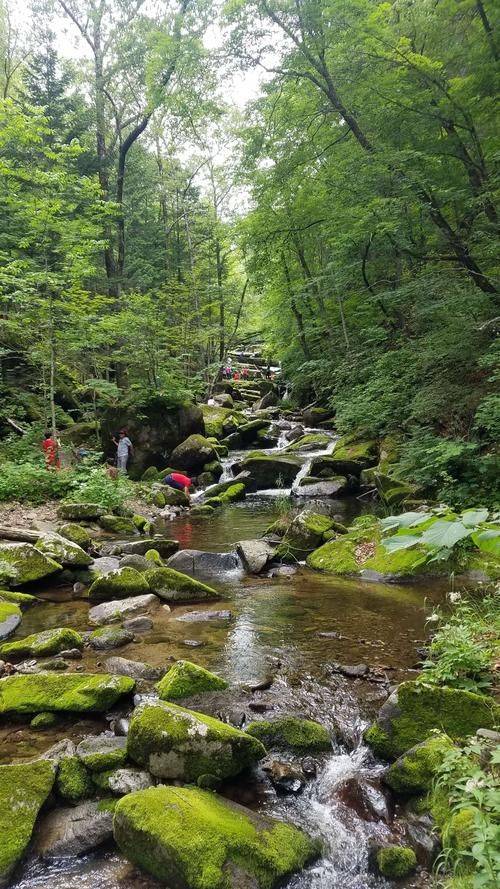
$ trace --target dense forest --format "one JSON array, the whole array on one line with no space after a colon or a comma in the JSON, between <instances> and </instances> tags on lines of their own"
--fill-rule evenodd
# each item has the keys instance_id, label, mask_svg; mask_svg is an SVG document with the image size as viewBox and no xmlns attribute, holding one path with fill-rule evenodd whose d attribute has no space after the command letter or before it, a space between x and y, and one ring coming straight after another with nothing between
<instances>
[{"instance_id":1,"label":"dense forest","mask_svg":"<svg viewBox=\"0 0 500 889\"><path fill-rule=\"evenodd\" d=\"M115 402L141 403L159 395L173 404L210 386L228 349L243 335L258 336L274 360L281 361L293 404L316 403L334 408L340 431L404 436L400 472L440 497L457 502L492 498L496 469L493 445L500 429L496 335L498 331L498 135L495 125L498 50L495 34L497 6L471 0L437 2L231 2L221 8L196 0L161 4L152 12L147 4L104 0L60 0L38 4L29 28L4 1L0 18L2 106L0 244L2 435L13 431L9 422L65 425L91 418ZM244 94L245 78L259 70L259 85L242 112L226 94L227 83Z\"/></svg>"}]
</instances>

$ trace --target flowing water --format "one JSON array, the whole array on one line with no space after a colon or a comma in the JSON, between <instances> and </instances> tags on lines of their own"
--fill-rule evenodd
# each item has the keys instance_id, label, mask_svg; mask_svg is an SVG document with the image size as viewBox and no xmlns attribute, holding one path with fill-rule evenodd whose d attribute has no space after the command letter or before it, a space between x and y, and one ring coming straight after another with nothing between
<instances>
[{"instance_id":1,"label":"flowing water","mask_svg":"<svg viewBox=\"0 0 500 889\"><path fill-rule=\"evenodd\" d=\"M288 882L289 889L367 889L388 884L368 873L369 842L398 838L403 828L391 815L376 817L359 808L352 782L361 783L383 811L384 799L378 780L382 770L362 741L362 731L378 709L392 685L414 674L418 657L415 649L424 642L426 608L443 599L444 586L379 584L328 577L299 566L293 575L247 576L241 570L209 579L221 592L221 601L215 605L178 606L155 620L154 628L126 647L110 653L84 652L83 667L102 670L107 657L114 654L159 665L184 656L225 676L235 690L231 707L242 710L248 721L263 713L273 715L292 713L317 720L332 730L332 753L316 757L317 774L298 795L278 795L263 772L227 783L220 792L246 805L296 823L323 840L324 857ZM208 518L181 514L160 529L179 540L180 547L218 552L231 551L238 540L260 537L277 515L276 488L220 510ZM48 885L55 889L71 889L77 879L80 889L146 889L157 884L131 868L114 849L103 849L80 859L48 864L28 860L15 885L19 889L33 889ZM64 736L76 739L105 729L115 713L101 718L69 719L50 731L35 734L23 724L0 729L0 762L33 757ZM89 630L87 601L74 598L70 588L44 589L45 603L25 612L19 637L53 626L71 626L80 631ZM347 522L362 510L357 499L342 499L329 505L342 521ZM335 670L337 664L369 664L370 678L347 679ZM244 697L238 694L238 688L263 680L271 686ZM229 612L217 620L199 619L214 608ZM239 458L234 452L225 462L225 472L230 478L230 464ZM404 885L424 886L421 875ZM301 475L306 475L312 455L308 453Z\"/></svg>"}]
</instances>

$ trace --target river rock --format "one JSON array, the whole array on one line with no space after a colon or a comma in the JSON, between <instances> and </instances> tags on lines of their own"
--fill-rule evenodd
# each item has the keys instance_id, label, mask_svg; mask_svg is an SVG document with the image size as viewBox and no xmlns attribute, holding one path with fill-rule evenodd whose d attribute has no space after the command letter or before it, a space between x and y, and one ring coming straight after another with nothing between
<instances>
[{"instance_id":1,"label":"river rock","mask_svg":"<svg viewBox=\"0 0 500 889\"><path fill-rule=\"evenodd\" d=\"M24 657L43 657L55 655L68 648L83 648L83 638L78 632L68 628L55 628L36 633L22 639L0 645L0 656L10 659L16 659Z\"/></svg>"},{"instance_id":2,"label":"river rock","mask_svg":"<svg viewBox=\"0 0 500 889\"><path fill-rule=\"evenodd\" d=\"M208 552L197 550L187 549L181 550L169 558L167 565L171 568L191 576L200 576L209 577L215 575L234 572L242 567L238 556L236 552Z\"/></svg>"},{"instance_id":3,"label":"river rock","mask_svg":"<svg viewBox=\"0 0 500 889\"><path fill-rule=\"evenodd\" d=\"M291 485L299 471L301 464L300 459L292 455L274 456L253 452L241 462L241 470L250 473L247 488L252 491L263 489L270 489L280 487L280 483L284 487Z\"/></svg>"},{"instance_id":4,"label":"river rock","mask_svg":"<svg viewBox=\"0 0 500 889\"><path fill-rule=\"evenodd\" d=\"M179 546L178 541L163 537L150 537L135 541L122 541L104 544L102 548L102 552L112 556L136 554L143 556L151 549L155 549L163 559L167 559L177 551Z\"/></svg>"},{"instance_id":5,"label":"river rock","mask_svg":"<svg viewBox=\"0 0 500 889\"><path fill-rule=\"evenodd\" d=\"M73 567L84 568L91 564L93 560L91 556L79 545L58 534L52 533L44 534L36 543L35 548L53 560L65 567Z\"/></svg>"},{"instance_id":6,"label":"river rock","mask_svg":"<svg viewBox=\"0 0 500 889\"><path fill-rule=\"evenodd\" d=\"M343 476L337 476L331 479L327 479L310 483L304 478L301 483L293 492L294 496L299 497L319 497L329 497L334 498L346 496L353 493L353 486L347 478Z\"/></svg>"},{"instance_id":7,"label":"river rock","mask_svg":"<svg viewBox=\"0 0 500 889\"><path fill-rule=\"evenodd\" d=\"M492 698L459 689L435 686L424 682L408 681L403 683L394 691L383 705L376 721L365 733L365 740L374 750L378 756L388 759L396 759L411 748L425 740L436 730L444 732L453 740L463 739L473 734L480 727L493 728L500 720L500 707Z\"/></svg>"},{"instance_id":8,"label":"river rock","mask_svg":"<svg viewBox=\"0 0 500 889\"><path fill-rule=\"evenodd\" d=\"M205 889L209 886L230 889L255 889L259 886L273 889L318 854L317 845L305 834L294 827L258 814L198 788L160 786L126 796L117 803L114 821L114 837L123 854L135 864L154 876L163 884L171 883L172 873L176 874L176 883L180 889ZM259 877L254 873L257 860Z\"/></svg>"},{"instance_id":9,"label":"river rock","mask_svg":"<svg viewBox=\"0 0 500 889\"><path fill-rule=\"evenodd\" d=\"M87 529L82 526L75 523L66 523L58 526L58 534L67 540L77 545L87 551L92 545L92 539Z\"/></svg>"},{"instance_id":10,"label":"river rock","mask_svg":"<svg viewBox=\"0 0 500 889\"><path fill-rule=\"evenodd\" d=\"M283 761L273 757L269 757L260 764L261 768L266 774L277 791L284 794L298 794L303 790L305 783L305 774L299 766L292 763Z\"/></svg>"},{"instance_id":11,"label":"river rock","mask_svg":"<svg viewBox=\"0 0 500 889\"><path fill-rule=\"evenodd\" d=\"M10 585L15 587L38 581L61 570L61 565L38 550L29 543L3 542L0 545L0 563L6 563L7 578ZM3 568L0 567L0 582L2 578Z\"/></svg>"},{"instance_id":12,"label":"river rock","mask_svg":"<svg viewBox=\"0 0 500 889\"><path fill-rule=\"evenodd\" d=\"M209 775L216 779L222 779L233 776L256 762L265 755L265 750L260 741L248 734L210 717L172 704L160 701L155 704L140 704L133 713L127 738L127 748L130 759L148 770L154 776L171 780L179 779L188 782L196 782L198 778Z\"/></svg>"},{"instance_id":13,"label":"river rock","mask_svg":"<svg viewBox=\"0 0 500 889\"><path fill-rule=\"evenodd\" d=\"M76 751L76 744L70 739L66 738L57 742L42 754L40 758L46 759L53 763L56 767L64 759L74 756Z\"/></svg>"},{"instance_id":14,"label":"river rock","mask_svg":"<svg viewBox=\"0 0 500 889\"><path fill-rule=\"evenodd\" d=\"M16 674L0 680L0 714L34 714L42 712L102 712L113 706L120 697L133 691L134 681L126 677L112 676L105 674L89 674L79 673L65 674L40 672L33 674Z\"/></svg>"},{"instance_id":15,"label":"river rock","mask_svg":"<svg viewBox=\"0 0 500 889\"><path fill-rule=\"evenodd\" d=\"M216 452L213 446L206 438L201 435L191 435L173 450L170 458L170 462L176 469L193 471L195 472L202 469L205 464L217 458Z\"/></svg>"},{"instance_id":16,"label":"river rock","mask_svg":"<svg viewBox=\"0 0 500 889\"><path fill-rule=\"evenodd\" d=\"M153 781L148 772L137 768L127 767L104 772L94 776L94 781L99 788L112 793L116 796L121 796L149 788L153 785Z\"/></svg>"},{"instance_id":17,"label":"river rock","mask_svg":"<svg viewBox=\"0 0 500 889\"><path fill-rule=\"evenodd\" d=\"M182 602L211 600L220 598L219 593L215 590L199 581L169 567L154 568L145 573L144 577L150 588L158 597L167 602Z\"/></svg>"},{"instance_id":18,"label":"river rock","mask_svg":"<svg viewBox=\"0 0 500 889\"><path fill-rule=\"evenodd\" d=\"M93 772L100 772L112 769L124 765L126 758L126 738L108 734L96 736L90 735L80 741L76 748L76 755L85 766L88 769Z\"/></svg>"},{"instance_id":19,"label":"river rock","mask_svg":"<svg viewBox=\"0 0 500 889\"><path fill-rule=\"evenodd\" d=\"M141 573L147 570L151 567L151 562L144 556L137 554L126 554L119 561L119 568L129 567L133 568Z\"/></svg>"},{"instance_id":20,"label":"river rock","mask_svg":"<svg viewBox=\"0 0 500 889\"><path fill-rule=\"evenodd\" d=\"M6 887L15 868L22 858L28 846L39 811L52 790L55 778L54 765L46 759L20 764L0 766L0 887Z\"/></svg>"},{"instance_id":21,"label":"river rock","mask_svg":"<svg viewBox=\"0 0 500 889\"><path fill-rule=\"evenodd\" d=\"M311 552L317 548L323 541L323 535L333 527L333 521L330 517L305 509L296 516L288 527L276 552L276 556L287 561L301 561Z\"/></svg>"},{"instance_id":22,"label":"river rock","mask_svg":"<svg viewBox=\"0 0 500 889\"><path fill-rule=\"evenodd\" d=\"M430 815L422 815L418 816L412 813L406 814L405 837L406 841L415 853L418 863L427 870L431 871L436 859L439 854L441 847L438 836L434 831L434 822Z\"/></svg>"},{"instance_id":23,"label":"river rock","mask_svg":"<svg viewBox=\"0 0 500 889\"><path fill-rule=\"evenodd\" d=\"M112 826L113 816L111 809L104 806L100 802L86 801L74 807L68 807L55 810L44 817L37 829L34 851L43 859L57 859L76 856L94 849L111 839L113 834Z\"/></svg>"},{"instance_id":24,"label":"river rock","mask_svg":"<svg viewBox=\"0 0 500 889\"><path fill-rule=\"evenodd\" d=\"M120 621L128 615L136 615L140 613L149 613L157 611L160 605L160 601L158 597L151 593L144 595L105 602L90 609L89 614L89 623L95 625L101 625L113 622Z\"/></svg>"},{"instance_id":25,"label":"river rock","mask_svg":"<svg viewBox=\"0 0 500 889\"><path fill-rule=\"evenodd\" d=\"M20 624L22 619L22 613L19 607L16 604L0 601L0 640L5 639L13 633Z\"/></svg>"},{"instance_id":26,"label":"river rock","mask_svg":"<svg viewBox=\"0 0 500 889\"><path fill-rule=\"evenodd\" d=\"M128 644L134 641L134 634L129 630L116 625L102 627L92 632L89 636L88 640L91 648L97 651L108 651Z\"/></svg>"},{"instance_id":27,"label":"river rock","mask_svg":"<svg viewBox=\"0 0 500 889\"><path fill-rule=\"evenodd\" d=\"M188 622L203 622L215 620L218 621L228 621L233 619L233 615L231 611L227 610L219 610L215 611L204 611L188 612L175 618L177 621Z\"/></svg>"},{"instance_id":28,"label":"river rock","mask_svg":"<svg viewBox=\"0 0 500 889\"><path fill-rule=\"evenodd\" d=\"M316 722L296 717L278 717L268 720L260 720L249 724L246 729L247 733L259 739L269 749L291 749L299 752L327 750L331 749L331 739L329 733L325 727Z\"/></svg>"},{"instance_id":29,"label":"river rock","mask_svg":"<svg viewBox=\"0 0 500 889\"><path fill-rule=\"evenodd\" d=\"M415 794L425 794L431 790L434 777L444 758L453 748L453 743L447 735L437 734L430 737L408 750L393 763L387 770L384 776L385 782L396 792L404 795Z\"/></svg>"},{"instance_id":30,"label":"river rock","mask_svg":"<svg viewBox=\"0 0 500 889\"><path fill-rule=\"evenodd\" d=\"M143 662L139 662L116 656L107 659L105 663L106 670L110 673L126 676L136 680L158 681L165 673L165 668L161 667L155 667Z\"/></svg>"},{"instance_id":31,"label":"river rock","mask_svg":"<svg viewBox=\"0 0 500 889\"><path fill-rule=\"evenodd\" d=\"M323 450L332 444L332 439L326 433L307 433L296 439L286 447L286 453L307 452L311 452Z\"/></svg>"},{"instance_id":32,"label":"river rock","mask_svg":"<svg viewBox=\"0 0 500 889\"><path fill-rule=\"evenodd\" d=\"M93 579L96 579L100 577L104 577L118 570L120 566L119 559L108 556L104 556L94 560L90 567L90 572Z\"/></svg>"},{"instance_id":33,"label":"river rock","mask_svg":"<svg viewBox=\"0 0 500 889\"><path fill-rule=\"evenodd\" d=\"M89 600L93 603L99 603L112 600L128 598L147 594L150 590L148 583L144 575L132 568L125 567L109 573L106 576L97 578L92 584L89 590Z\"/></svg>"},{"instance_id":34,"label":"river rock","mask_svg":"<svg viewBox=\"0 0 500 889\"><path fill-rule=\"evenodd\" d=\"M217 675L191 662L179 659L168 671L156 686L160 699L167 701L173 701L188 697L208 691L224 690L228 687L228 683Z\"/></svg>"},{"instance_id":35,"label":"river rock","mask_svg":"<svg viewBox=\"0 0 500 889\"><path fill-rule=\"evenodd\" d=\"M253 540L243 540L238 542L236 546L237 552L240 557L247 572L253 574L258 574L266 567L268 563L274 556L275 548L264 539L257 539Z\"/></svg>"},{"instance_id":36,"label":"river rock","mask_svg":"<svg viewBox=\"0 0 500 889\"><path fill-rule=\"evenodd\" d=\"M378 446L376 441L370 440L356 440L351 436L343 436L336 444L332 455L328 455L316 458L313 462L312 467L313 473L317 474L323 470L328 470L330 474L353 475L359 477L362 471L376 465L378 461Z\"/></svg>"},{"instance_id":37,"label":"river rock","mask_svg":"<svg viewBox=\"0 0 500 889\"><path fill-rule=\"evenodd\" d=\"M393 816L393 807L388 793L381 785L377 779L370 779L363 775L348 777L335 791L335 796L343 802L349 809L353 809L361 819L369 821L383 821L387 824L391 823Z\"/></svg>"},{"instance_id":38,"label":"river rock","mask_svg":"<svg viewBox=\"0 0 500 889\"><path fill-rule=\"evenodd\" d=\"M101 516L105 514L105 509L97 504L87 503L66 503L59 506L56 512L60 518L71 521L92 521L97 519Z\"/></svg>"},{"instance_id":39,"label":"river rock","mask_svg":"<svg viewBox=\"0 0 500 889\"><path fill-rule=\"evenodd\" d=\"M285 437L289 442L293 442L301 438L304 434L304 426L300 424L295 425L289 430L285 432Z\"/></svg>"}]
</instances>

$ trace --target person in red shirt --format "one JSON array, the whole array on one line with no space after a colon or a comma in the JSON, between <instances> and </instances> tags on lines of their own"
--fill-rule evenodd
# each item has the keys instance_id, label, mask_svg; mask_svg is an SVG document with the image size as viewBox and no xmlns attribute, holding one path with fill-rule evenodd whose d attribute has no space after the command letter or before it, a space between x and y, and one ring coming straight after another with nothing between
<instances>
[{"instance_id":1,"label":"person in red shirt","mask_svg":"<svg viewBox=\"0 0 500 889\"><path fill-rule=\"evenodd\" d=\"M58 452L58 444L57 440L53 438L51 432L48 431L44 433L44 439L42 446L44 452L46 468L49 469L60 469L60 460Z\"/></svg>"},{"instance_id":2,"label":"person in red shirt","mask_svg":"<svg viewBox=\"0 0 500 889\"><path fill-rule=\"evenodd\" d=\"M172 472L163 479L163 484L171 487L176 490L184 491L189 500L189 490L193 483L191 478L179 472Z\"/></svg>"}]
</instances>

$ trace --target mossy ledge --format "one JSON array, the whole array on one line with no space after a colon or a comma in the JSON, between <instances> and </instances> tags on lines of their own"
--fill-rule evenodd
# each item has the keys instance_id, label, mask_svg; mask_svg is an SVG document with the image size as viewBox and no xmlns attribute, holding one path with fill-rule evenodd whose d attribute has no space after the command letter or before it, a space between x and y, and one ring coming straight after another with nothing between
<instances>
[{"instance_id":1,"label":"mossy ledge","mask_svg":"<svg viewBox=\"0 0 500 889\"><path fill-rule=\"evenodd\" d=\"M130 794L117 802L114 818L114 836L119 847L129 860L164 883L179 889L239 889L243 886L254 886L260 889L272 889L318 854L318 847L306 834L292 826L254 813L200 789L161 786Z\"/></svg>"},{"instance_id":2,"label":"mossy ledge","mask_svg":"<svg viewBox=\"0 0 500 889\"><path fill-rule=\"evenodd\" d=\"M318 723L310 720L293 717L282 717L277 719L256 721L249 724L246 729L247 733L259 739L266 748L287 748L298 751L314 751L327 750L331 748L331 741L330 736L326 728Z\"/></svg>"},{"instance_id":3,"label":"mossy ledge","mask_svg":"<svg viewBox=\"0 0 500 889\"><path fill-rule=\"evenodd\" d=\"M84 645L82 635L69 628L55 628L33 634L25 638L0 645L0 657L4 658L41 657L54 655L64 650L75 648L82 649Z\"/></svg>"},{"instance_id":4,"label":"mossy ledge","mask_svg":"<svg viewBox=\"0 0 500 889\"><path fill-rule=\"evenodd\" d=\"M36 674L16 674L0 680L0 714L33 714L43 712L102 712L113 706L121 696L132 692L136 683L128 677L105 674L66 674L62 675L48 672L41 672Z\"/></svg>"},{"instance_id":5,"label":"mossy ledge","mask_svg":"<svg viewBox=\"0 0 500 889\"><path fill-rule=\"evenodd\" d=\"M28 845L38 813L52 789L55 777L53 764L46 760L40 760L30 763L0 766L0 888L8 885L10 876L22 857Z\"/></svg>"}]
</instances>

